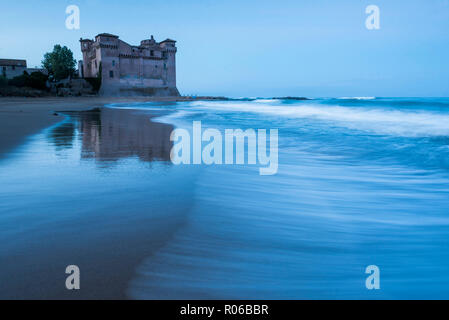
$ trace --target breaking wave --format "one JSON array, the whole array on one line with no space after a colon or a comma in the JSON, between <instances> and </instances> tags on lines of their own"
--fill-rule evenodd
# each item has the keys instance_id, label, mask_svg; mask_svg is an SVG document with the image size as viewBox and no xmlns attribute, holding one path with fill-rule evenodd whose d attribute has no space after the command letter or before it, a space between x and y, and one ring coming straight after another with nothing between
<instances>
[{"instance_id":1,"label":"breaking wave","mask_svg":"<svg viewBox=\"0 0 449 320\"><path fill-rule=\"evenodd\" d=\"M343 100L373 100L377 98L375 97L367 96L369 97L341 97L336 99Z\"/></svg>"},{"instance_id":2,"label":"breaking wave","mask_svg":"<svg viewBox=\"0 0 449 320\"><path fill-rule=\"evenodd\" d=\"M391 135L409 137L432 136L449 136L449 114L443 114L439 112L410 109L395 110L390 108L336 106L321 104L303 103L286 105L280 102L262 103L256 101L254 102L195 102L190 105L191 110L208 110L214 112L236 112L255 113L268 116L288 118L292 120L299 119L308 119L329 122L333 125L344 127L354 130L359 130L382 135Z\"/></svg>"},{"instance_id":3,"label":"breaking wave","mask_svg":"<svg viewBox=\"0 0 449 320\"><path fill-rule=\"evenodd\" d=\"M447 250L449 229L449 116L448 99L392 99L361 99L318 99L311 101L262 99L251 101L199 101L177 104L173 114L158 119L189 128L194 120L218 128L279 128L279 173L268 177L255 174L257 169L249 166L202 166L194 182L194 204L187 213L188 219L167 245L146 259L137 269L128 291L130 297L141 299L320 299L373 299L373 294L363 286L366 265L375 264L390 273L376 298L388 299L447 298L449 255Z\"/></svg>"}]
</instances>

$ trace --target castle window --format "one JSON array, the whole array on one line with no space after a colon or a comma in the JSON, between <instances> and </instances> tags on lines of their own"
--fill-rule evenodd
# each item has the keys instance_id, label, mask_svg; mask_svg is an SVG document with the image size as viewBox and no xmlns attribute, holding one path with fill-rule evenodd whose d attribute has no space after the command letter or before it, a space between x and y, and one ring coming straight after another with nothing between
<instances>
[{"instance_id":1,"label":"castle window","mask_svg":"<svg viewBox=\"0 0 449 320\"><path fill-rule=\"evenodd\" d=\"M151 50L150 52L150 56L153 57L154 55L154 50Z\"/></svg>"},{"instance_id":2,"label":"castle window","mask_svg":"<svg viewBox=\"0 0 449 320\"><path fill-rule=\"evenodd\" d=\"M112 70L109 72L110 78L112 78L114 77L114 72Z\"/></svg>"},{"instance_id":3,"label":"castle window","mask_svg":"<svg viewBox=\"0 0 449 320\"><path fill-rule=\"evenodd\" d=\"M12 66L12 70L15 70L15 66Z\"/></svg>"},{"instance_id":4,"label":"castle window","mask_svg":"<svg viewBox=\"0 0 449 320\"><path fill-rule=\"evenodd\" d=\"M95 59L95 68L97 68L97 61Z\"/></svg>"},{"instance_id":5,"label":"castle window","mask_svg":"<svg viewBox=\"0 0 449 320\"><path fill-rule=\"evenodd\" d=\"M115 60L112 60L112 66L115 66Z\"/></svg>"},{"instance_id":6,"label":"castle window","mask_svg":"<svg viewBox=\"0 0 449 320\"><path fill-rule=\"evenodd\" d=\"M166 71L167 67L166 64L164 62L164 68Z\"/></svg>"}]
</instances>

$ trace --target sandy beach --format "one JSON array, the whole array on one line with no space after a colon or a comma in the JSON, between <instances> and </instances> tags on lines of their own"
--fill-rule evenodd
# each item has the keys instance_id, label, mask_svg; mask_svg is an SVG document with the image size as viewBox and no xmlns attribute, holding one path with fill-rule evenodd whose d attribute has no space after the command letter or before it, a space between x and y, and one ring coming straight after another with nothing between
<instances>
[{"instance_id":1,"label":"sandy beach","mask_svg":"<svg viewBox=\"0 0 449 320\"><path fill-rule=\"evenodd\" d=\"M165 206L165 201L157 203L146 201L144 196L135 195L145 189L137 188L131 197L110 198L99 207L93 197L94 190L90 190L86 181L80 181L80 186L65 193L62 186L54 195L39 196L33 206L33 194L26 196L28 202L20 209L15 209L15 222L9 226L6 221L2 228L4 245L0 249L2 260L1 280L3 289L0 293L1 299L126 299L128 283L134 274L135 268L158 248L163 245L183 220L182 213L183 208L176 205ZM64 145L67 138L64 125L46 129L67 118L61 112L90 110L113 102L148 101L148 98L121 99L95 98L51 98L25 99L17 98L0 100L0 159L8 159L18 147L29 144L27 139L46 130L57 148ZM144 163L154 161L153 157L166 158L168 147L163 148L163 154L153 150L153 155L141 154L147 148L159 149L156 139L169 135L171 127L160 124L150 124L147 117L133 116L125 110L118 115L114 112L101 121L108 121L118 127L125 121L130 131L116 133L128 137L117 146L118 137L110 136L110 148L95 155L97 161L109 161L111 156L126 157L138 155ZM65 277L65 267L75 262L83 269L83 290L76 292L66 290L63 285ZM78 198L81 204L78 209L72 202L64 213L59 209L52 213L52 204L74 192L80 192ZM88 114L81 123L89 132L99 129L91 126L96 123ZM126 146L132 139L142 144L137 151ZM85 151L93 150L95 146L91 147L88 134L83 142ZM71 216L55 224L54 217L61 214ZM38 216L40 227L34 226L30 214ZM62 182L70 180L68 172L60 177ZM2 172L7 176L16 174L10 170L6 169ZM120 154L117 148L130 150L125 154ZM40 185L45 188L53 183L46 181ZM143 141L136 135L143 135L148 138ZM8 237L9 233L15 234L14 241ZM76 215L86 210L92 214ZM53 164L50 170L59 170ZM21 155L27 155L30 151L24 151Z\"/></svg>"},{"instance_id":2,"label":"sandy beach","mask_svg":"<svg viewBox=\"0 0 449 320\"><path fill-rule=\"evenodd\" d=\"M45 128L50 126L63 120L63 116L59 114L55 115L56 111L81 111L103 106L109 103L143 102L150 101L182 101L186 98L164 98L132 97L116 98L108 97L79 97L63 98L51 97L49 98L0 98L0 159L4 157L4 154L22 143L27 136L34 134Z\"/></svg>"}]
</instances>

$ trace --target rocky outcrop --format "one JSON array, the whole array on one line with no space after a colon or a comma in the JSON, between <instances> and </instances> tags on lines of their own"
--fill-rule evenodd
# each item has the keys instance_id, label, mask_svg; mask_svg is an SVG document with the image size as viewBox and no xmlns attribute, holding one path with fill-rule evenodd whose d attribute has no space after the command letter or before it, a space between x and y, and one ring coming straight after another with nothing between
<instances>
[{"instance_id":1,"label":"rocky outcrop","mask_svg":"<svg viewBox=\"0 0 449 320\"><path fill-rule=\"evenodd\" d=\"M66 79L50 84L50 92L55 95L63 97L70 96L78 96L95 95L96 93L93 88L91 84L87 81L83 79Z\"/></svg>"}]
</instances>

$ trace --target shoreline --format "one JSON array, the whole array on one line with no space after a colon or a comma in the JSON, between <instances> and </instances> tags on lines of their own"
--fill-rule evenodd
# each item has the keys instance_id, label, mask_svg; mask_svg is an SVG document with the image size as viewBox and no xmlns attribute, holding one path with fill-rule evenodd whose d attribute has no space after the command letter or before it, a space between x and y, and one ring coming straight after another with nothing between
<instances>
[{"instance_id":1,"label":"shoreline","mask_svg":"<svg viewBox=\"0 0 449 320\"><path fill-rule=\"evenodd\" d=\"M78 240L83 244L72 248L69 252L80 252L77 259L80 266L98 271L105 267L95 257L103 255L106 261L116 261L113 268L104 273L105 279L92 273L87 275L84 271L84 283L90 286L98 287L101 293L97 296L96 291L84 291L73 294L63 289L58 289L58 283L63 281L64 274L60 275L54 279L45 277L50 282L45 284L37 283L38 288L31 290L24 296L21 290L34 280L27 275L17 282L13 277L3 280L5 287L9 288L1 297L11 299L31 298L36 299L89 299L101 297L103 299L129 299L127 293L129 282L134 276L135 268L151 255L160 247L165 245L168 240L177 229L184 219L181 208L170 208L169 212L161 210L153 214L153 218L166 222L157 224L158 228L154 228L144 213L135 216L126 228L121 224L120 228L122 236L113 239L109 234L98 234L97 230L88 229L87 238L96 238L95 242L100 241L94 246L88 245L82 237ZM59 126L66 118L65 112L72 112L87 111L113 103L158 102L186 101L191 99L135 97L73 97L17 98L0 98L0 161L5 160L19 152L21 147L27 144L31 137L53 127ZM53 245L44 241L53 231L46 231L34 230L38 233L47 232L40 236L39 244L27 244L34 248L28 257L15 257L16 261L9 263L4 260L6 266L3 271L12 275L18 273L14 266L20 259L22 267L19 273L26 274L26 268L45 276L49 267L56 275L65 264L69 264L73 256L66 253L67 249L53 248L59 258L57 261L42 250L41 246L47 247ZM37 266L29 264L32 257L39 253L47 258L42 261L48 261ZM127 243L126 248L133 247L132 252L123 251L123 243ZM111 245L111 240L115 249L111 252L104 249ZM67 241L66 246L70 247L71 241ZM127 211L118 215L127 215ZM38 262L42 258L35 257ZM110 213L117 214L111 209ZM74 233L72 237L79 237Z\"/></svg>"},{"instance_id":2,"label":"shoreline","mask_svg":"<svg viewBox=\"0 0 449 320\"><path fill-rule=\"evenodd\" d=\"M129 282L135 277L135 269L146 259L167 243L183 223L187 212L184 205L163 201L164 192L162 188L142 189L143 184L138 184L134 191L122 194L119 201L111 199L113 206L110 201L76 205L56 219L52 206L53 199L42 199L33 209L33 215L41 220L41 226L34 226L25 209L20 208L14 218L14 224L18 222L22 227L12 231L17 241L5 241L0 248L0 254L3 260L2 280L5 290L0 295L1 299L128 299ZM72 111L76 108L90 110L96 106L102 106L110 101L75 101L76 107L72 102L64 101L58 102L43 101L39 103L28 103L26 108L19 110L12 124L21 127L25 126L22 121L30 122L35 116L39 117L38 125L33 128L39 131L37 135L48 130L53 131L63 124L66 115L63 111ZM159 138L171 130L170 125L156 123L151 125L143 118L127 110L110 109L101 121L133 123L128 134L120 130L113 133L127 136L121 143L126 143L130 139L137 143L141 142L140 137L143 132L148 139L142 147L151 147L156 158L159 147L153 137ZM83 290L75 292L68 291L59 283L64 283L65 275L61 270L74 262L82 269ZM97 189L90 190L81 183L82 188L75 189L81 199L90 199ZM98 153L97 161L110 161L112 155L106 152L117 145L113 144ZM62 198L75 190L61 186L59 191L51 197L55 199ZM95 124L96 119L91 119L91 112L87 112L88 116L83 124L88 133L95 129L88 124ZM159 196L136 198L135 192L154 193ZM14 130L13 136L21 135L25 139L27 130L18 131ZM151 177L167 178L166 173L162 176L148 171ZM131 148L130 152L138 156L147 156ZM9 108L23 106L21 101L16 104L9 104ZM133 203L136 207L130 211L127 203ZM6 216L3 221L5 226L11 224ZM59 175L49 173L49 181ZM86 139L84 147L89 148L90 139ZM62 113L58 116L52 115L56 109ZM156 159L145 158L141 161L151 162ZM12 154L7 151L3 154L8 158ZM19 255L15 252L27 252L27 255ZM29 111L31 105L35 107L33 112ZM52 184L47 181L44 185L48 187ZM52 122L60 122L55 125L47 125ZM56 135L54 139L58 139L62 136ZM112 136L102 137L109 140ZM149 210L155 207L159 210ZM58 241L54 242L56 236Z\"/></svg>"},{"instance_id":3,"label":"shoreline","mask_svg":"<svg viewBox=\"0 0 449 320\"><path fill-rule=\"evenodd\" d=\"M111 103L155 102L169 102L188 101L211 100L225 100L228 98L222 97L136 97L105 97L94 96L90 97L38 97L34 98L12 97L0 97L0 159L5 158L7 153L12 151L23 143L30 136L63 120L64 116L60 114L55 114L56 112L73 111L83 111L102 106Z\"/></svg>"}]
</instances>

